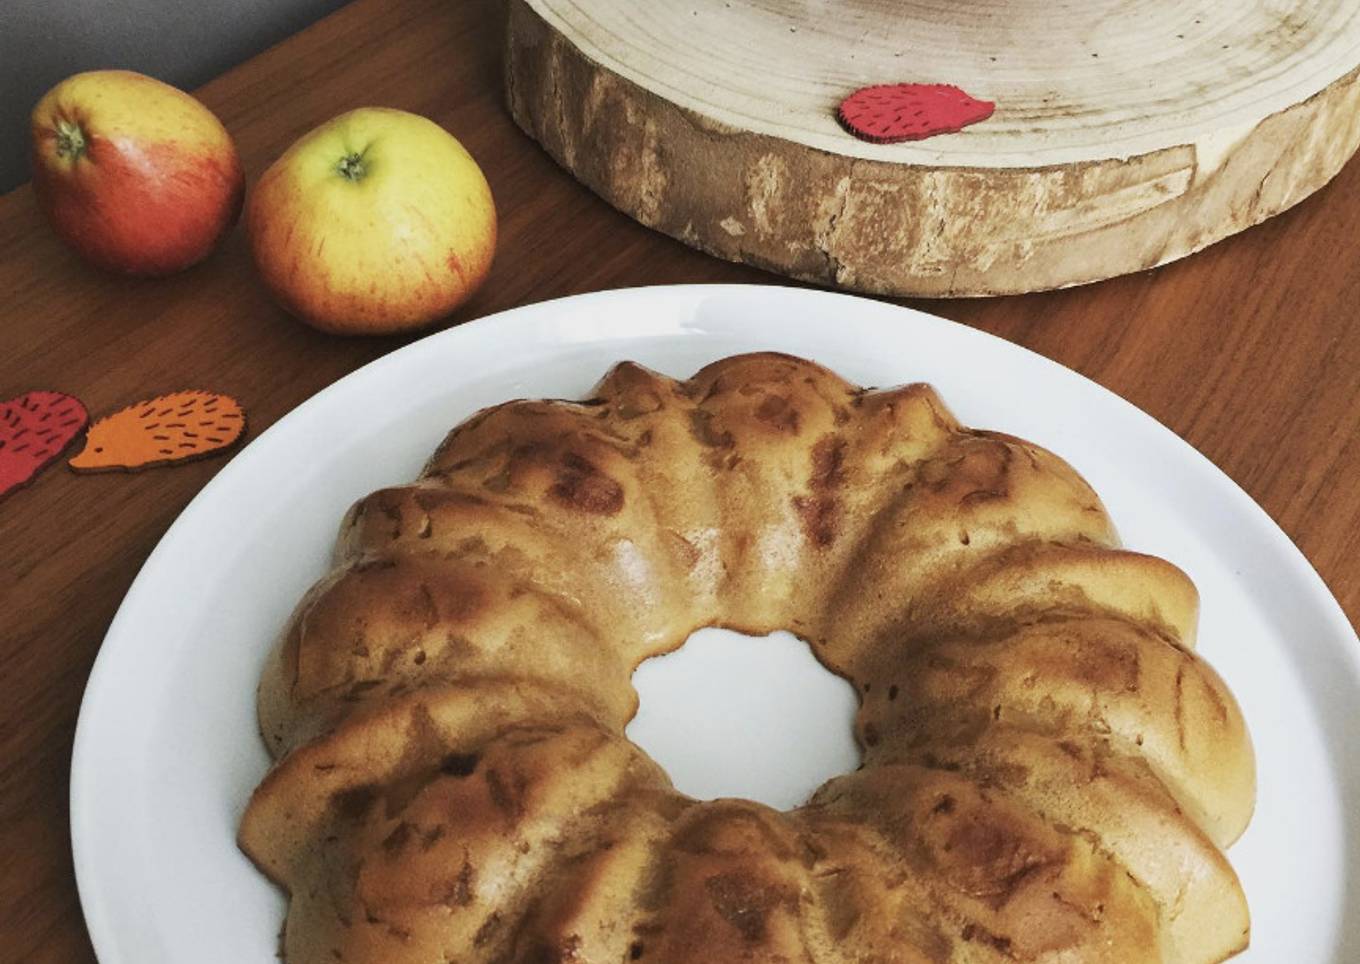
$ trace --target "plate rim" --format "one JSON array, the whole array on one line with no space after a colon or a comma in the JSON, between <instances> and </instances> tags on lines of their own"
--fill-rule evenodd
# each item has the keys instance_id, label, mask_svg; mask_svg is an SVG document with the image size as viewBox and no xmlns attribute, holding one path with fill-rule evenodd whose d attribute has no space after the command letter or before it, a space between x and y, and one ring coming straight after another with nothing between
<instances>
[{"instance_id":1,"label":"plate rim","mask_svg":"<svg viewBox=\"0 0 1360 964\"><path fill-rule=\"evenodd\" d=\"M99 735L93 720L114 688L106 684L120 653L136 640L121 628L136 614L140 600L187 526L185 520L204 511L202 507L288 432L333 395L352 390L353 383L426 350L433 341L458 341L507 324L507 319L529 319L578 302L622 298L689 298L696 307L706 298L725 296L822 300L831 303L855 302L923 324L941 327L983 342L996 341L1037 359L1055 377L1079 381L1122 409L1125 416L1146 421L1156 434L1167 437L1194 471L1231 496L1238 510L1247 512L1277 552L1303 580L1302 587L1329 627L1348 643L1340 650L1355 680L1360 683L1360 638L1336 597L1308 558L1264 508L1216 464L1160 420L1089 377L1027 347L982 330L910 307L845 293L776 284L712 284L694 283L606 289L516 306L422 336L343 375L280 416L272 425L253 437L190 500L164 532L137 572L101 641L83 691L73 740L69 772L68 821L73 867L81 911L97 959L103 964L123 964L117 929L108 912L105 888L98 887L86 827L90 822L96 768L85 764ZM1360 831L1360 814L1346 815L1341 828L1349 833ZM571 326L570 319L559 319L556 326Z\"/></svg>"}]
</instances>

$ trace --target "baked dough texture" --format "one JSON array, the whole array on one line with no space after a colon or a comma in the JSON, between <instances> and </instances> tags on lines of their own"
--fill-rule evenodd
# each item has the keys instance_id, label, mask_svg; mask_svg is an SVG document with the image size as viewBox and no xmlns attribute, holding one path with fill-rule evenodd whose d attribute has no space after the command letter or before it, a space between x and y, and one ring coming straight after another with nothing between
<instances>
[{"instance_id":1,"label":"baked dough texture","mask_svg":"<svg viewBox=\"0 0 1360 964\"><path fill-rule=\"evenodd\" d=\"M1244 949L1250 930L1244 892L1222 851L1244 830L1254 806L1254 756L1238 705L1217 674L1194 653L1197 590L1177 567L1123 548L1095 492L1060 458L1019 438L961 427L929 386L860 389L813 362L765 352L722 359L680 382L627 362L615 366L586 401L514 401L480 412L451 431L415 483L362 498L343 521L332 570L300 603L264 670L258 701L263 734L277 762L254 794L239 829L242 849L292 897L282 944L288 964L450 964L454 962L1214 962ZM785 813L745 800L696 801L674 791L665 773L623 735L638 702L629 678L637 665L713 624L757 635L788 628L861 695L855 726L864 765L821 786L804 806Z\"/></svg>"}]
</instances>

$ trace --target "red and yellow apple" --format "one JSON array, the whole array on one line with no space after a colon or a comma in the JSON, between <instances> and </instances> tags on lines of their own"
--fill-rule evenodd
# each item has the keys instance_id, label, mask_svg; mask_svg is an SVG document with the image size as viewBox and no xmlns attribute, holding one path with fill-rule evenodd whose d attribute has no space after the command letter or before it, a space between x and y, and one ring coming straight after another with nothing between
<instances>
[{"instance_id":1,"label":"red and yellow apple","mask_svg":"<svg viewBox=\"0 0 1360 964\"><path fill-rule=\"evenodd\" d=\"M262 176L247 202L247 229L256 263L266 285L286 310L321 330L345 334L389 333L420 327L449 314L475 291L489 271L496 243L496 216L490 189L480 168L454 136L424 117L393 109L361 108L338 116L301 137Z\"/></svg>"},{"instance_id":2,"label":"red and yellow apple","mask_svg":"<svg viewBox=\"0 0 1360 964\"><path fill-rule=\"evenodd\" d=\"M205 258L239 217L244 193L244 175L234 143L217 117L195 98L159 80L129 71L107 70L77 74L59 83L40 100L32 114L32 161L34 189L40 206L59 238L87 259L100 267L136 275L160 276L179 271Z\"/></svg>"}]
</instances>

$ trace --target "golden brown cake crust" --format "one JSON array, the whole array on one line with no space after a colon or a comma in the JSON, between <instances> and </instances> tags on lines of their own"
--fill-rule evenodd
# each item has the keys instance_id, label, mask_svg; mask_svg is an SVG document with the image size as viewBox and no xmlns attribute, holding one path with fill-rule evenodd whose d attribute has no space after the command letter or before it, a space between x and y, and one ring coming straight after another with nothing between
<instances>
[{"instance_id":1,"label":"golden brown cake crust","mask_svg":"<svg viewBox=\"0 0 1360 964\"><path fill-rule=\"evenodd\" d=\"M292 897L282 948L289 964L445 964L449 962L1215 962L1245 948L1249 926L1244 894L1222 851L1245 829L1254 805L1254 759L1241 713L1222 680L1194 653L1197 595L1187 576L1166 561L1123 550L1096 493L1061 459L1021 438L961 427L929 386L863 390L810 361L767 352L724 359L679 382L627 362L614 367L587 401L514 401L480 412L451 431L415 482L361 499L343 522L332 572L301 601L267 664L259 692L261 728L277 763L254 795L239 830L242 848ZM862 769L828 781L804 806L784 814L748 801L687 799L622 732L638 705L629 677L644 658L674 649L705 624L759 634L790 628L861 695L855 733L865 754Z\"/></svg>"}]
</instances>

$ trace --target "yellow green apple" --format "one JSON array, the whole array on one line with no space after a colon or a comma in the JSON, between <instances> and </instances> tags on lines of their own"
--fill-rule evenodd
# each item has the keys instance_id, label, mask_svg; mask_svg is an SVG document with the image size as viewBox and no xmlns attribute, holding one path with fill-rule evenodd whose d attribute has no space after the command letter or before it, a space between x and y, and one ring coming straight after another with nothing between
<instances>
[{"instance_id":1,"label":"yellow green apple","mask_svg":"<svg viewBox=\"0 0 1360 964\"><path fill-rule=\"evenodd\" d=\"M264 282L285 309L321 330L346 334L388 333L421 327L449 314L478 288L489 271L496 243L496 216L490 188L480 168L461 144L442 127L419 115L387 108L361 108L341 115L305 134L268 168L248 197L246 223L254 257Z\"/></svg>"},{"instance_id":2,"label":"yellow green apple","mask_svg":"<svg viewBox=\"0 0 1360 964\"><path fill-rule=\"evenodd\" d=\"M31 117L33 182L37 201L59 238L88 260L102 267L135 275L166 275L205 259L239 216L244 192L244 176L234 143L217 117L195 98L156 79L130 71L102 70L77 74L56 85L37 103Z\"/></svg>"}]
</instances>

